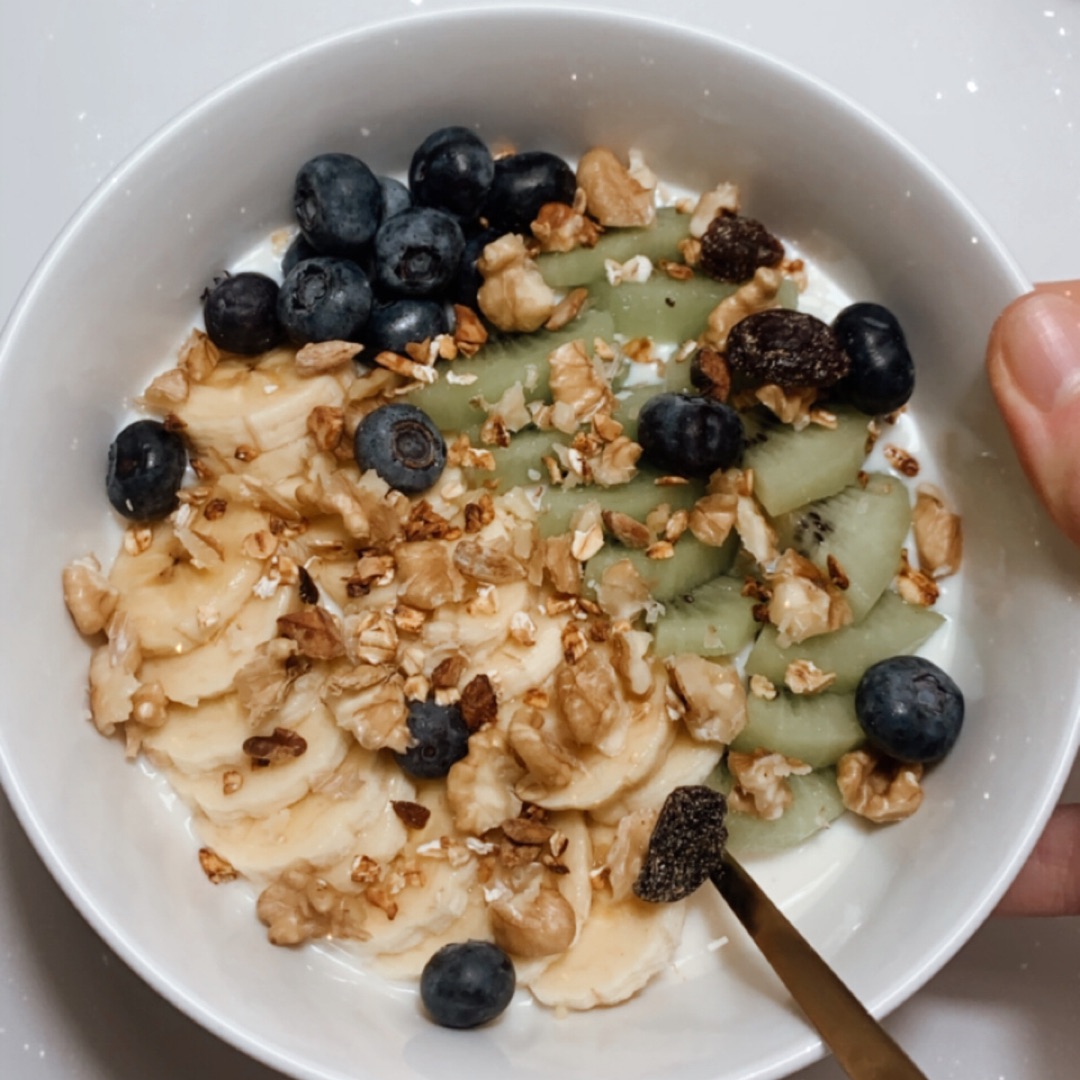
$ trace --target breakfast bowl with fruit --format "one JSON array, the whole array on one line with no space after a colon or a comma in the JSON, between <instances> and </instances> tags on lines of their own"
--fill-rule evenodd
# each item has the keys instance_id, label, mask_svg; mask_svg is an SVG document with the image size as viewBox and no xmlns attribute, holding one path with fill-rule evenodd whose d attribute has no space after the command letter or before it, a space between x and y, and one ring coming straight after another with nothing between
<instances>
[{"instance_id":1,"label":"breakfast bowl with fruit","mask_svg":"<svg viewBox=\"0 0 1080 1080\"><path fill-rule=\"evenodd\" d=\"M507 10L411 20L312 45L227 87L155 136L82 210L44 260L4 333L0 363L12 520L3 580L20 628L4 650L0 774L18 815L56 878L109 945L182 1010L252 1055L296 1077L460 1075L783 1076L822 1048L716 896L653 906L634 891L658 810L675 787L706 784L725 795L727 843L873 1012L888 1012L941 967L986 916L1029 850L1061 786L1078 734L1064 625L1076 570L1028 496L981 377L981 348L995 313L1026 285L977 214L922 160L853 105L769 59L698 34L596 13ZM532 45L558 28L559 53L537 66Z\"/></svg>"}]
</instances>

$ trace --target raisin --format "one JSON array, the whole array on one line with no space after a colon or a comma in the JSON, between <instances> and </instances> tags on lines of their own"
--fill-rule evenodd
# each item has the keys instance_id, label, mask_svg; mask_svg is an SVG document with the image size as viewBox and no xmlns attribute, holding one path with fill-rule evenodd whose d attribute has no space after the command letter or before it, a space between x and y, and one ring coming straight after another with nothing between
<instances>
[{"instance_id":1,"label":"raisin","mask_svg":"<svg viewBox=\"0 0 1080 1080\"><path fill-rule=\"evenodd\" d=\"M784 255L784 245L755 219L733 215L720 215L712 221L701 241L700 267L711 277L722 282L737 283L750 279L758 268L778 266Z\"/></svg>"},{"instance_id":2,"label":"raisin","mask_svg":"<svg viewBox=\"0 0 1080 1080\"><path fill-rule=\"evenodd\" d=\"M735 324L728 337L726 358L733 373L752 385L775 384L784 389L832 386L846 376L850 369L850 361L833 331L827 324L807 313L777 308L752 314Z\"/></svg>"}]
</instances>

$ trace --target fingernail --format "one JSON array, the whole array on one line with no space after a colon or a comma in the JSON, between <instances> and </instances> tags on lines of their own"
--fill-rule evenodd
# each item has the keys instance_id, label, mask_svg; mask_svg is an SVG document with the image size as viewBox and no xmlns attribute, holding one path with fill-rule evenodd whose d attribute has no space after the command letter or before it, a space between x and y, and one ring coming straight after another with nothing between
<instances>
[{"instance_id":1,"label":"fingernail","mask_svg":"<svg viewBox=\"0 0 1080 1080\"><path fill-rule=\"evenodd\" d=\"M1040 291L1025 297L1002 319L1000 344L1002 359L1015 386L1034 406L1047 413L1080 395L1080 304L1054 293Z\"/></svg>"}]
</instances>

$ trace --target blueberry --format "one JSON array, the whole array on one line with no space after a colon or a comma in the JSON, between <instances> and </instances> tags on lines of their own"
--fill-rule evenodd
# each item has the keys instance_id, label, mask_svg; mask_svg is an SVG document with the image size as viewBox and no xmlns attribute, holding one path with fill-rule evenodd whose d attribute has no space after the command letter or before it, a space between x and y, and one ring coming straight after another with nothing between
<instances>
[{"instance_id":1,"label":"blueberry","mask_svg":"<svg viewBox=\"0 0 1080 1080\"><path fill-rule=\"evenodd\" d=\"M487 228L470 236L466 239L458 269L449 294L451 299L455 302L469 307L476 311L478 307L477 293L483 282L483 277L477 268L476 264L485 247L502 235L498 229Z\"/></svg>"},{"instance_id":2,"label":"blueberry","mask_svg":"<svg viewBox=\"0 0 1080 1080\"><path fill-rule=\"evenodd\" d=\"M425 139L414 153L409 170L409 186L415 199L420 205L445 210L467 220L475 218L483 205L494 178L495 168L493 159L485 143L469 129L462 127L447 127L434 132Z\"/></svg>"},{"instance_id":3,"label":"blueberry","mask_svg":"<svg viewBox=\"0 0 1080 1080\"><path fill-rule=\"evenodd\" d=\"M542 206L552 202L572 204L576 188L575 174L565 161L553 154L541 150L510 155L495 162L494 178L483 212L492 226L502 233L514 232L530 236L530 224L536 219Z\"/></svg>"},{"instance_id":4,"label":"blueberry","mask_svg":"<svg viewBox=\"0 0 1080 1080\"><path fill-rule=\"evenodd\" d=\"M371 356L383 351L405 354L407 344L421 342L449 332L450 328L445 306L441 302L421 299L399 299L386 304L376 304L372 309L366 332L366 344Z\"/></svg>"},{"instance_id":5,"label":"blueberry","mask_svg":"<svg viewBox=\"0 0 1080 1080\"><path fill-rule=\"evenodd\" d=\"M512 962L507 954L496 944L472 940L445 945L432 955L422 970L420 985L421 998L431 1018L441 1026L460 1029L476 1027L495 1018L507 1008L514 994L516 978Z\"/></svg>"},{"instance_id":6,"label":"blueberry","mask_svg":"<svg viewBox=\"0 0 1080 1080\"><path fill-rule=\"evenodd\" d=\"M123 429L109 447L107 468L106 489L110 503L123 517L136 521L158 520L169 514L178 504L177 493L181 485L187 463L186 449L180 436L157 421L145 419L134 422Z\"/></svg>"},{"instance_id":7,"label":"blueberry","mask_svg":"<svg viewBox=\"0 0 1080 1080\"><path fill-rule=\"evenodd\" d=\"M411 776L425 779L445 777L453 764L468 754L469 731L458 705L440 705L432 701L410 701L407 724L415 744L402 753L395 753L395 757L402 769Z\"/></svg>"},{"instance_id":8,"label":"blueberry","mask_svg":"<svg viewBox=\"0 0 1080 1080\"><path fill-rule=\"evenodd\" d=\"M298 233L286 251L282 259L281 268L283 276L287 276L298 263L317 256L318 252L311 246L302 233Z\"/></svg>"},{"instance_id":9,"label":"blueberry","mask_svg":"<svg viewBox=\"0 0 1080 1080\"><path fill-rule=\"evenodd\" d=\"M930 661L916 656L898 656L875 663L863 674L856 691L855 706L857 716L870 744L888 756L907 763L933 763L945 757L958 739L964 716L964 700L962 692L952 678Z\"/></svg>"},{"instance_id":10,"label":"blueberry","mask_svg":"<svg viewBox=\"0 0 1080 1080\"><path fill-rule=\"evenodd\" d=\"M321 254L353 257L359 254L372 238L380 222L382 211L382 190L377 179L364 162L348 154L328 153L313 158L304 164L297 174L294 191L294 210L307 241Z\"/></svg>"},{"instance_id":11,"label":"blueberry","mask_svg":"<svg viewBox=\"0 0 1080 1080\"><path fill-rule=\"evenodd\" d=\"M452 282L459 266L465 243L461 228L453 217L438 210L413 207L392 217L379 228L375 238L376 275L378 282L393 294L410 297L431 297L441 295Z\"/></svg>"},{"instance_id":12,"label":"blueberry","mask_svg":"<svg viewBox=\"0 0 1080 1080\"><path fill-rule=\"evenodd\" d=\"M246 356L255 356L277 345L282 339L282 330L277 318L276 310L279 288L272 279L262 274L251 272L244 272L222 278L207 292L204 302L204 318L207 334L213 343L224 350Z\"/></svg>"},{"instance_id":13,"label":"blueberry","mask_svg":"<svg viewBox=\"0 0 1080 1080\"><path fill-rule=\"evenodd\" d=\"M839 313L833 323L833 329L843 349L851 361L851 372L836 388L837 395L865 413L872 415L888 413L898 409L908 401L914 390L915 368L901 327L895 316L884 306L867 302L860 302L849 306Z\"/></svg>"},{"instance_id":14,"label":"blueberry","mask_svg":"<svg viewBox=\"0 0 1080 1080\"><path fill-rule=\"evenodd\" d=\"M367 277L361 268L350 260L321 256L298 263L285 278L278 297L277 315L289 338L295 345L334 340L361 342L372 304L372 291Z\"/></svg>"},{"instance_id":15,"label":"blueberry","mask_svg":"<svg viewBox=\"0 0 1080 1080\"><path fill-rule=\"evenodd\" d=\"M413 205L412 195L406 185L391 177L378 175L377 179L380 186L382 199L382 211L381 220L384 221L402 211L409 208Z\"/></svg>"},{"instance_id":16,"label":"blueberry","mask_svg":"<svg viewBox=\"0 0 1080 1080\"><path fill-rule=\"evenodd\" d=\"M407 494L416 494L427 490L437 482L445 466L447 445L430 416L417 407L401 403L383 405L365 416L357 428L354 441L355 456L362 470L373 469L387 483L397 490Z\"/></svg>"},{"instance_id":17,"label":"blueberry","mask_svg":"<svg viewBox=\"0 0 1080 1080\"><path fill-rule=\"evenodd\" d=\"M661 393L649 399L641 410L639 418L638 440L643 449L642 457L646 462L672 474L688 477L705 477L717 470L732 467L741 459L745 441L742 421L735 409L714 399L683 393Z\"/></svg>"}]
</instances>

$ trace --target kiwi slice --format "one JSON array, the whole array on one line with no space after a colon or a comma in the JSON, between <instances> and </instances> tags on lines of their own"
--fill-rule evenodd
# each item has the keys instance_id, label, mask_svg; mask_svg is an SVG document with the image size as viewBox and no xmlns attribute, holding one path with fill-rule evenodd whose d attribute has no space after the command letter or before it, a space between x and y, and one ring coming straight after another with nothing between
<instances>
[{"instance_id":1,"label":"kiwi slice","mask_svg":"<svg viewBox=\"0 0 1080 1080\"><path fill-rule=\"evenodd\" d=\"M666 559L649 559L643 550L626 548L614 543L608 543L584 565L585 589L591 592L600 581L605 570L623 559L629 559L648 587L654 600L666 603L725 573L730 569L737 551L737 537L733 534L722 547L706 546L687 532L675 543L673 557Z\"/></svg>"},{"instance_id":2,"label":"kiwi slice","mask_svg":"<svg viewBox=\"0 0 1080 1080\"><path fill-rule=\"evenodd\" d=\"M539 528L541 536L546 537L567 531L574 513L589 502L598 502L602 508L621 512L642 522L652 510L665 502L673 511L691 508L704 493L704 484L700 481L692 481L686 484L660 486L655 483L661 474L653 470L642 470L628 483L606 488L596 485L586 485L570 488L549 486L543 495L540 509Z\"/></svg>"},{"instance_id":3,"label":"kiwi slice","mask_svg":"<svg viewBox=\"0 0 1080 1080\"><path fill-rule=\"evenodd\" d=\"M690 216L678 213L673 207L658 210L653 226L645 228L628 228L607 230L593 248L580 248L564 253L549 253L538 256L537 262L544 278L553 288L562 289L605 280L605 260L610 259L622 263L637 255L645 255L654 263L663 258L681 260L677 244L689 234Z\"/></svg>"},{"instance_id":4,"label":"kiwi slice","mask_svg":"<svg viewBox=\"0 0 1080 1080\"><path fill-rule=\"evenodd\" d=\"M612 314L616 332L630 338L647 336L656 341L678 342L697 337L705 330L709 314L721 301L734 292L737 286L715 281L699 274L686 281L677 281L658 271L643 283L626 282L614 287L605 280L592 286L590 292L593 302L600 308Z\"/></svg>"},{"instance_id":5,"label":"kiwi slice","mask_svg":"<svg viewBox=\"0 0 1080 1080\"><path fill-rule=\"evenodd\" d=\"M777 820L767 821L745 813L729 810L725 820L728 831L727 848L738 858L779 853L800 844L841 816L845 810L833 768L823 768L803 776L788 777L793 797L792 803ZM726 766L720 765L705 783L726 795L731 791L732 781Z\"/></svg>"},{"instance_id":6,"label":"kiwi slice","mask_svg":"<svg viewBox=\"0 0 1080 1080\"><path fill-rule=\"evenodd\" d=\"M762 674L778 686L782 684L788 664L799 659L811 661L822 671L835 673L836 679L829 688L832 692L854 692L866 668L888 657L913 653L944 621L943 617L930 609L905 603L894 591L886 590L861 623L782 648L777 644L778 632L771 624L764 627L746 661L746 674Z\"/></svg>"},{"instance_id":7,"label":"kiwi slice","mask_svg":"<svg viewBox=\"0 0 1080 1080\"><path fill-rule=\"evenodd\" d=\"M660 657L685 653L695 653L702 656L732 655L740 651L752 641L757 628L753 615L754 600L742 595L743 580L728 577L718 577L672 600L653 628L655 654Z\"/></svg>"},{"instance_id":8,"label":"kiwi slice","mask_svg":"<svg viewBox=\"0 0 1080 1080\"><path fill-rule=\"evenodd\" d=\"M839 407L832 410L837 417L837 426L831 429L813 423L800 431L779 421L766 410L755 410L743 417L747 433L747 446L744 456L744 467L753 469L755 476L755 494L768 514L774 517L788 512L807 503L833 495L855 482L866 457L868 432L866 416L851 408Z\"/></svg>"},{"instance_id":9,"label":"kiwi slice","mask_svg":"<svg viewBox=\"0 0 1080 1080\"><path fill-rule=\"evenodd\" d=\"M785 754L816 768L832 765L844 754L856 748L866 740L856 716L853 693L823 693L811 696L790 694L782 690L774 699L768 700L749 694L747 700L748 723L731 744L732 749L748 753L760 748Z\"/></svg>"},{"instance_id":10,"label":"kiwi slice","mask_svg":"<svg viewBox=\"0 0 1080 1080\"><path fill-rule=\"evenodd\" d=\"M527 428L513 435L507 447L490 447L496 464L495 470L466 469L466 477L473 486L487 485L493 491L504 493L515 487L537 486L548 482L549 475L542 458L552 454L554 444L569 442L568 438L558 431Z\"/></svg>"},{"instance_id":11,"label":"kiwi slice","mask_svg":"<svg viewBox=\"0 0 1080 1080\"><path fill-rule=\"evenodd\" d=\"M866 616L893 579L899 566L901 547L910 527L911 511L908 491L897 477L876 473L867 475L864 482L851 485L834 495L781 516L776 520L779 549L794 548L824 570L828 571L828 557L832 556L849 581L845 594L857 623Z\"/></svg>"},{"instance_id":12,"label":"kiwi slice","mask_svg":"<svg viewBox=\"0 0 1080 1080\"><path fill-rule=\"evenodd\" d=\"M426 412L443 432L469 431L479 426L485 418L484 412L474 401L481 397L490 403L496 402L508 388L521 381L527 400L546 400L549 395L549 355L566 342L581 339L590 345L595 337L610 339L614 331L613 319L609 313L590 308L559 331L538 331L532 334L508 335L489 341L474 357L455 360L451 365L440 365L440 378L436 382L413 391L409 396L409 401ZM465 385L449 382L446 376L450 371L457 377L476 375L476 379Z\"/></svg>"}]
</instances>

